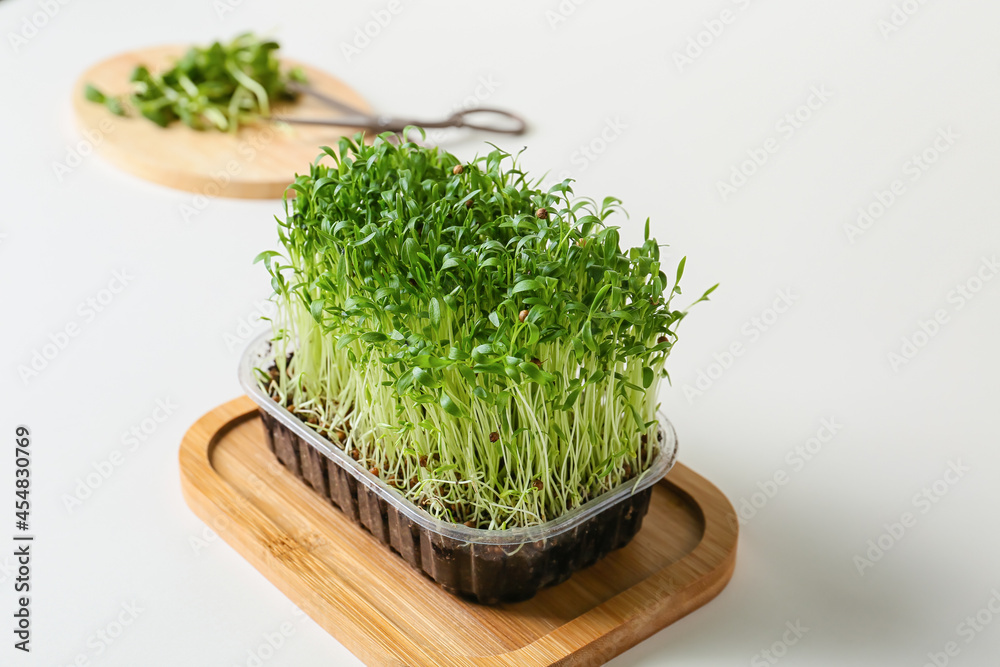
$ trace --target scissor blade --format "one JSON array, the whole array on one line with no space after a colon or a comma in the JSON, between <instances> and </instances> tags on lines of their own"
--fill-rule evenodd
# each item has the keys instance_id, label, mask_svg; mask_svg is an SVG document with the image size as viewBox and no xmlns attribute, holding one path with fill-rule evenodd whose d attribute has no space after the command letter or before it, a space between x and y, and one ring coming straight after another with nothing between
<instances>
[{"instance_id":1,"label":"scissor blade","mask_svg":"<svg viewBox=\"0 0 1000 667\"><path fill-rule=\"evenodd\" d=\"M347 127L366 129L372 128L374 124L372 117L362 116L345 116L330 118L309 118L289 116L275 116L274 120L291 124L316 125Z\"/></svg>"},{"instance_id":2,"label":"scissor blade","mask_svg":"<svg viewBox=\"0 0 1000 667\"><path fill-rule=\"evenodd\" d=\"M371 130L377 133L388 132L400 132L413 123L390 117L359 115L361 116L345 116L329 118L309 118L290 116L274 117L275 120L292 124L318 125L346 127L350 127Z\"/></svg>"}]
</instances>

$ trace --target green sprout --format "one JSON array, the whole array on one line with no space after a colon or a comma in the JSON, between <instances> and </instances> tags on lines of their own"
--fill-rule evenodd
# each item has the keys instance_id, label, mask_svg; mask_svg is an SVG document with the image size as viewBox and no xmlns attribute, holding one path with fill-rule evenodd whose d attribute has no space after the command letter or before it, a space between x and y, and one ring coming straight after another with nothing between
<instances>
[{"instance_id":1,"label":"green sprout","mask_svg":"<svg viewBox=\"0 0 1000 667\"><path fill-rule=\"evenodd\" d=\"M300 67L283 72L276 54L280 44L247 33L239 36L227 45L217 42L207 47L192 47L166 71L157 74L144 65L137 66L130 76L132 90L127 96L115 97L106 95L92 85L87 84L84 93L86 99L106 106L112 113L123 116L127 114L126 103L144 117L164 128L178 120L196 130L214 129L234 132L240 127L270 116L272 103L295 100L296 96L289 86L291 82L305 82L305 75Z\"/></svg>"},{"instance_id":2,"label":"green sprout","mask_svg":"<svg viewBox=\"0 0 1000 667\"><path fill-rule=\"evenodd\" d=\"M341 139L337 151L324 147L333 164L316 162L291 184L277 232L284 252L265 251L257 257L269 271L278 309L273 321L274 367L256 369L261 388L432 516L480 528L503 529L544 523L642 473L657 456L657 392L678 326L688 311L671 308L686 261L682 259L670 280L661 267L660 248L646 224L643 245L622 251L618 228L607 223L621 203L610 196L601 203L573 196L570 179L542 191L518 166L517 157L496 149L465 164L452 154L383 135L366 145L362 136Z\"/></svg>"}]
</instances>

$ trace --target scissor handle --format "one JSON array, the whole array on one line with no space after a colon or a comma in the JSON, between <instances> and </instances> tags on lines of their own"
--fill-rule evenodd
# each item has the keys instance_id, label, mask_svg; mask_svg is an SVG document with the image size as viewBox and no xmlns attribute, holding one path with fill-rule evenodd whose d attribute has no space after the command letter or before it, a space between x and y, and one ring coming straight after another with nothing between
<instances>
[{"instance_id":1,"label":"scissor handle","mask_svg":"<svg viewBox=\"0 0 1000 667\"><path fill-rule=\"evenodd\" d=\"M443 126L463 127L503 134L514 135L520 135L525 133L527 129L527 123L522 117L510 111L489 107L475 107L458 111L444 121ZM476 114L491 114L505 118L514 123L513 127L506 127L494 123L470 121L468 117Z\"/></svg>"},{"instance_id":2,"label":"scissor handle","mask_svg":"<svg viewBox=\"0 0 1000 667\"><path fill-rule=\"evenodd\" d=\"M409 126L413 126L428 129L435 129L455 127L460 127L511 135L522 135L527 129L527 124L520 116L505 110L487 107L475 107L461 110L442 120L432 121L409 119L394 117L378 117L371 126L381 131L399 132ZM476 122L468 118L477 114L491 114L513 121L514 125L509 128L496 123Z\"/></svg>"}]
</instances>

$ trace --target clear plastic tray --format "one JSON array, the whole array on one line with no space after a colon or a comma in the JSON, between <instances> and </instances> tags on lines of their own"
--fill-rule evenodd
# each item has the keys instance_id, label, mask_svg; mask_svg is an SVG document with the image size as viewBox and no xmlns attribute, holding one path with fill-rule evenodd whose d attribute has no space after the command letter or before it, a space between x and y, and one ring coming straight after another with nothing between
<instances>
[{"instance_id":1,"label":"clear plastic tray","mask_svg":"<svg viewBox=\"0 0 1000 667\"><path fill-rule=\"evenodd\" d=\"M543 586L558 582L628 542L638 530L649 503L652 487L673 467L677 452L677 437L671 424L661 413L657 440L661 450L651 466L639 476L550 521L534 526L500 530L474 528L436 519L375 476L333 443L321 436L260 389L252 369L269 367L273 362L271 335L264 333L249 344L240 361L239 378L244 389L261 411L269 444L281 463L414 566L449 590L483 603L491 603L527 599Z\"/></svg>"}]
</instances>

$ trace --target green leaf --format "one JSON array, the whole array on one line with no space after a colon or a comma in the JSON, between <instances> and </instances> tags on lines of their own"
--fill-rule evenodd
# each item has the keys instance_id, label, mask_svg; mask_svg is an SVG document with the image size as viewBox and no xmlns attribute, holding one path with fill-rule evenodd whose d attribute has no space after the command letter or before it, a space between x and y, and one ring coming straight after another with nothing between
<instances>
[{"instance_id":1,"label":"green leaf","mask_svg":"<svg viewBox=\"0 0 1000 667\"><path fill-rule=\"evenodd\" d=\"M315 197L320 190L325 186L335 184L336 180L332 178L328 177L324 177L317 180L313 183L312 191L312 195Z\"/></svg>"},{"instance_id":2,"label":"green leaf","mask_svg":"<svg viewBox=\"0 0 1000 667\"><path fill-rule=\"evenodd\" d=\"M104 103L106 108L113 114L119 116L125 116L126 113L121 101L113 97L108 97ZM148 113L144 112L141 114L164 128L170 121L170 117L164 112L152 112Z\"/></svg>"},{"instance_id":3,"label":"green leaf","mask_svg":"<svg viewBox=\"0 0 1000 667\"><path fill-rule=\"evenodd\" d=\"M413 367L402 374L396 381L396 391L401 394L407 391L408 388L413 384L415 377Z\"/></svg>"},{"instance_id":4,"label":"green leaf","mask_svg":"<svg viewBox=\"0 0 1000 667\"><path fill-rule=\"evenodd\" d=\"M386 334L379 332L368 332L361 335L360 339L364 342L372 344L387 342L389 338Z\"/></svg>"},{"instance_id":5,"label":"green leaf","mask_svg":"<svg viewBox=\"0 0 1000 667\"><path fill-rule=\"evenodd\" d=\"M554 376L542 370L535 364L531 362L522 362L517 367L532 381L541 384L545 384L554 380Z\"/></svg>"},{"instance_id":6,"label":"green leaf","mask_svg":"<svg viewBox=\"0 0 1000 667\"><path fill-rule=\"evenodd\" d=\"M470 386L475 385L477 381L476 375L474 370L463 364L457 366L458 371Z\"/></svg>"},{"instance_id":7,"label":"green leaf","mask_svg":"<svg viewBox=\"0 0 1000 667\"><path fill-rule=\"evenodd\" d=\"M518 282L511 291L512 295L527 291L539 290L541 287L537 280L531 279L525 279Z\"/></svg>"},{"instance_id":8,"label":"green leaf","mask_svg":"<svg viewBox=\"0 0 1000 667\"><path fill-rule=\"evenodd\" d=\"M336 349L341 349L345 347L353 342L359 338L359 334L350 333L346 334L339 335L336 345Z\"/></svg>"},{"instance_id":9,"label":"green leaf","mask_svg":"<svg viewBox=\"0 0 1000 667\"><path fill-rule=\"evenodd\" d=\"M431 372L418 367L413 367L413 375L414 379L417 383L426 387L431 387L436 384L432 373Z\"/></svg>"},{"instance_id":10,"label":"green leaf","mask_svg":"<svg viewBox=\"0 0 1000 667\"><path fill-rule=\"evenodd\" d=\"M106 96L94 86L90 84L86 84L84 92L84 95L86 99L92 102L104 104Z\"/></svg>"},{"instance_id":11,"label":"green leaf","mask_svg":"<svg viewBox=\"0 0 1000 667\"><path fill-rule=\"evenodd\" d=\"M322 299L316 299L310 303L310 311L314 319L318 322L322 322L323 311L325 307L325 301Z\"/></svg>"},{"instance_id":12,"label":"green leaf","mask_svg":"<svg viewBox=\"0 0 1000 667\"><path fill-rule=\"evenodd\" d=\"M594 353L598 352L598 346L592 333L591 320L586 320L581 331L581 336L584 343L589 350Z\"/></svg>"},{"instance_id":13,"label":"green leaf","mask_svg":"<svg viewBox=\"0 0 1000 667\"><path fill-rule=\"evenodd\" d=\"M593 315L599 308L605 297L611 288L612 284L605 284L596 294L590 308L590 313Z\"/></svg>"},{"instance_id":14,"label":"green leaf","mask_svg":"<svg viewBox=\"0 0 1000 667\"><path fill-rule=\"evenodd\" d=\"M629 409L629 413L631 414L636 425L640 428L642 428L644 422L640 414L635 406L631 402L625 403Z\"/></svg>"},{"instance_id":15,"label":"green leaf","mask_svg":"<svg viewBox=\"0 0 1000 667\"><path fill-rule=\"evenodd\" d=\"M411 269L420 265L419 250L419 246L417 242L414 238L408 238L403 242L402 249L402 256L405 260Z\"/></svg>"},{"instance_id":16,"label":"green leaf","mask_svg":"<svg viewBox=\"0 0 1000 667\"><path fill-rule=\"evenodd\" d=\"M439 327L441 323L441 304L437 297L434 297L429 300L428 307L429 317L434 327Z\"/></svg>"},{"instance_id":17,"label":"green leaf","mask_svg":"<svg viewBox=\"0 0 1000 667\"><path fill-rule=\"evenodd\" d=\"M436 369L449 366L451 362L449 360L427 354L422 354L417 356L413 359L414 365L427 369Z\"/></svg>"},{"instance_id":18,"label":"green leaf","mask_svg":"<svg viewBox=\"0 0 1000 667\"><path fill-rule=\"evenodd\" d=\"M529 318L527 322L528 332L528 337L527 346L530 348L534 348L538 343L540 336L540 328L533 322Z\"/></svg>"},{"instance_id":19,"label":"green leaf","mask_svg":"<svg viewBox=\"0 0 1000 667\"><path fill-rule=\"evenodd\" d=\"M717 283L711 287L696 301L693 303L698 303L704 301L709 301L709 295L713 293L720 285Z\"/></svg>"},{"instance_id":20,"label":"green leaf","mask_svg":"<svg viewBox=\"0 0 1000 667\"><path fill-rule=\"evenodd\" d=\"M363 246L372 240L377 234L377 230L373 231L366 236L360 240L353 243L352 246L356 248Z\"/></svg>"},{"instance_id":21,"label":"green leaf","mask_svg":"<svg viewBox=\"0 0 1000 667\"><path fill-rule=\"evenodd\" d=\"M654 379L654 374L653 370L649 367L644 367L642 370L643 382L643 386L646 390L650 387Z\"/></svg>"},{"instance_id":22,"label":"green leaf","mask_svg":"<svg viewBox=\"0 0 1000 667\"><path fill-rule=\"evenodd\" d=\"M262 261L266 261L272 258L277 257L281 257L280 253L271 250L267 250L260 253L254 258L253 262L254 264L258 263Z\"/></svg>"},{"instance_id":23,"label":"green leaf","mask_svg":"<svg viewBox=\"0 0 1000 667\"><path fill-rule=\"evenodd\" d=\"M578 399L582 389L581 387L576 387L567 395L566 399L562 405L562 410L568 410L572 408L575 404Z\"/></svg>"},{"instance_id":24,"label":"green leaf","mask_svg":"<svg viewBox=\"0 0 1000 667\"><path fill-rule=\"evenodd\" d=\"M491 344L483 344L473 349L472 353L472 357L476 362L481 363L489 360L493 355L493 349Z\"/></svg>"},{"instance_id":25,"label":"green leaf","mask_svg":"<svg viewBox=\"0 0 1000 667\"><path fill-rule=\"evenodd\" d=\"M455 417L463 417L464 412L458 404L449 396L445 393L442 392L440 400L440 404L447 413Z\"/></svg>"}]
</instances>

